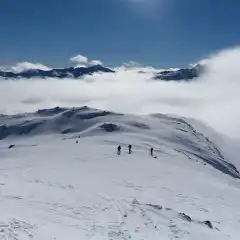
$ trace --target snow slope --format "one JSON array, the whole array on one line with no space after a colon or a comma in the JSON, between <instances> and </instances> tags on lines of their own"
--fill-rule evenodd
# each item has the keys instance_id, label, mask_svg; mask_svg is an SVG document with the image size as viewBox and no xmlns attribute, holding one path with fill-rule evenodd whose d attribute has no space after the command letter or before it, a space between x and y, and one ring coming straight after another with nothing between
<instances>
[{"instance_id":1,"label":"snow slope","mask_svg":"<svg viewBox=\"0 0 240 240\"><path fill-rule=\"evenodd\" d=\"M0 117L0 174L0 238L5 239L35 239L39 240L58 239L84 239L88 240L113 239L153 240L158 239L218 239L239 239L240 215L240 184L238 171L217 145L207 138L185 120L163 115L142 116L124 115L84 107L69 109L57 108L38 111L37 113ZM157 158L151 157L149 153L150 147L154 147ZM120 157L116 153L116 148L120 143L123 149ZM133 145L133 152L130 156L126 150L129 143Z\"/></svg>"}]
</instances>

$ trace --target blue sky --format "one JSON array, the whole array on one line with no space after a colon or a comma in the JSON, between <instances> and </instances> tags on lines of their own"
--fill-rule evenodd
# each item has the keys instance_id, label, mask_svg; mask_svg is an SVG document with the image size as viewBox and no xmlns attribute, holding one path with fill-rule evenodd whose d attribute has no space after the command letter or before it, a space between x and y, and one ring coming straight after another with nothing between
<instances>
[{"instance_id":1,"label":"blue sky","mask_svg":"<svg viewBox=\"0 0 240 240\"><path fill-rule=\"evenodd\" d=\"M240 40L240 16L239 12L240 6L240 0L202 0L198 1L188 0L67 0L43 0L39 1L29 0L2 0L0 4L0 65L9 65L20 61L38 62L55 67L62 67L71 64L69 58L79 54L87 56L91 59L98 59L103 61L105 65L114 66L119 65L126 61L136 61L141 63L158 67L178 67L185 66L189 63L195 62L216 51L229 47L238 45Z\"/></svg>"}]
</instances>

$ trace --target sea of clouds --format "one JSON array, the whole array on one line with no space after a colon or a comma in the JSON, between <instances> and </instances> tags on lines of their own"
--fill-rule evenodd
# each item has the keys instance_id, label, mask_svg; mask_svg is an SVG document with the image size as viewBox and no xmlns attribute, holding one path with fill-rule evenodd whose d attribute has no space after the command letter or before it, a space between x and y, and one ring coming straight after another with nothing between
<instances>
[{"instance_id":1,"label":"sea of clouds","mask_svg":"<svg viewBox=\"0 0 240 240\"><path fill-rule=\"evenodd\" d=\"M92 107L119 112L135 114L164 113L176 114L181 116L199 119L211 126L216 130L229 136L238 138L240 134L240 105L240 47L224 50L217 53L204 60L207 67L205 72L197 81L187 82L168 82L157 80L153 80L154 69L141 67L137 69L133 66L129 68L124 67L118 68L118 72L111 74L97 74L80 79L75 80L71 79L30 79L0 80L0 113L11 114L22 112L36 111L41 108L49 108L57 106L66 107L75 107L85 105ZM140 70L146 73L139 73Z\"/></svg>"}]
</instances>

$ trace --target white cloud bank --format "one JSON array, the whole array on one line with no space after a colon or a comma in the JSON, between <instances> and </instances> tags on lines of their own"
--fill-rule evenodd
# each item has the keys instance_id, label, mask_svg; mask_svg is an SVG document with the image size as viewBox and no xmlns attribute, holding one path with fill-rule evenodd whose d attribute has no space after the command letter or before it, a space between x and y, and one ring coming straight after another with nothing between
<instances>
[{"instance_id":1,"label":"white cloud bank","mask_svg":"<svg viewBox=\"0 0 240 240\"><path fill-rule=\"evenodd\" d=\"M240 58L240 47L222 51L207 60L208 68L206 72L198 81L188 82L169 82L152 80L152 74L149 70L142 73L133 70L131 71L121 70L117 73L88 76L83 80L76 80L66 79L66 81L53 79L45 80L36 80L0 81L0 113L6 113L34 111L40 108L48 108L58 106L65 106L69 107L87 105L93 107L115 111L119 112L143 114L150 113L168 113L197 118L204 121L217 130L230 136L239 138L240 134L240 110L239 106L240 100L240 70L239 66Z\"/></svg>"}]
</instances>

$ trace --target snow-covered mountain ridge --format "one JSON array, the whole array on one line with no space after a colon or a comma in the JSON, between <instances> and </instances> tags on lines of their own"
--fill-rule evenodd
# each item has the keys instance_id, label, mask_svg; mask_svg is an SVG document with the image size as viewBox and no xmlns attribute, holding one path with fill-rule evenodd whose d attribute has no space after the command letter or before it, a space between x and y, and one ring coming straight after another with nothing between
<instances>
[{"instance_id":1,"label":"snow-covered mountain ridge","mask_svg":"<svg viewBox=\"0 0 240 240\"><path fill-rule=\"evenodd\" d=\"M57 107L52 109L45 109L32 113L0 116L0 172L0 196L1 200L0 235L3 239L26 240L30 239L43 240L57 239L110 240L128 239L137 240L151 240L156 239L171 240L175 239L212 240L239 239L239 209L240 187L238 170L222 149L186 119L159 114L144 116L129 115L85 107L75 108L65 108ZM121 155L117 156L116 151L119 143L122 147ZM127 153L127 145L132 144L132 154ZM150 147L154 148L154 157L150 156Z\"/></svg>"},{"instance_id":2,"label":"snow-covered mountain ridge","mask_svg":"<svg viewBox=\"0 0 240 240\"><path fill-rule=\"evenodd\" d=\"M201 72L202 74L204 70L204 66L199 64L195 66L194 67L178 69L179 70L168 70L160 72L156 74L155 79L158 79L168 81L174 81L187 80L189 81L194 79L200 76Z\"/></svg>"},{"instance_id":3,"label":"snow-covered mountain ridge","mask_svg":"<svg viewBox=\"0 0 240 240\"><path fill-rule=\"evenodd\" d=\"M150 142L155 141L159 144L164 144L173 151L177 151L181 154L185 155L190 159L196 159L204 163L210 164L217 169L234 177L240 178L239 172L231 163L227 162L219 149L206 137L202 133L198 132L188 123L180 118L173 118L162 114L158 114L142 117L138 116L121 114L89 108L85 106L83 107L70 109L57 107L52 109L47 109L39 110L35 113L25 114L26 115L0 116L0 140L10 136L34 136L42 134L77 134L82 137L103 135L110 134L136 134L147 139L148 137Z\"/></svg>"}]
</instances>

